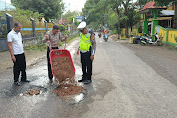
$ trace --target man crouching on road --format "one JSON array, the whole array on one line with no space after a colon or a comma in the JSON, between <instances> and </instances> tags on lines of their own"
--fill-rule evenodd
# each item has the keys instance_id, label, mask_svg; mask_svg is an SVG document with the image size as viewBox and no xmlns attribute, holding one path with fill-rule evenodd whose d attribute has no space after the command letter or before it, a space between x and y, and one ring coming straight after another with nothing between
<instances>
[{"instance_id":1,"label":"man crouching on road","mask_svg":"<svg viewBox=\"0 0 177 118\"><path fill-rule=\"evenodd\" d=\"M11 58L14 64L13 68L14 80L14 84L18 86L20 86L20 83L18 79L19 79L20 71L21 73L21 81L24 82L31 82L27 80L26 73L26 61L24 52L23 47L21 33L20 33L22 25L19 23L15 23L14 26L14 28L8 33L7 38L9 51L11 55Z\"/></svg>"},{"instance_id":2,"label":"man crouching on road","mask_svg":"<svg viewBox=\"0 0 177 118\"><path fill-rule=\"evenodd\" d=\"M95 36L92 32L90 37L90 34L87 34L88 31L86 27L86 22L82 21L84 22L81 22L77 28L79 29L81 33L80 42L80 46L77 52L78 56L79 54L79 50L81 55L82 72L83 73L82 75L82 79L77 82L84 82L84 84L90 84L88 83L92 82L92 63L94 59L95 49L96 51L96 45Z\"/></svg>"},{"instance_id":3,"label":"man crouching on road","mask_svg":"<svg viewBox=\"0 0 177 118\"><path fill-rule=\"evenodd\" d=\"M59 26L55 25L54 25L52 30L48 31L45 36L43 40L43 44L44 43L48 41L50 41L51 48L54 49L60 49L58 48L59 44L60 39L61 41L65 41L66 40L68 36L66 35L64 38L59 31ZM50 59L49 56L50 50L49 45L47 49L47 53L48 67L48 75L50 83L54 82L53 81L52 78L53 80L53 75L51 69Z\"/></svg>"}]
</instances>

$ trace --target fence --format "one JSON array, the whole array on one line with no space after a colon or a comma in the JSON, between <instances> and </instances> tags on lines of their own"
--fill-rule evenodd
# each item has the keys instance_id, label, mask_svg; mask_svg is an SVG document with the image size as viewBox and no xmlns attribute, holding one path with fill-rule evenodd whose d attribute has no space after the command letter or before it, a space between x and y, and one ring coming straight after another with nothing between
<instances>
[{"instance_id":1,"label":"fence","mask_svg":"<svg viewBox=\"0 0 177 118\"><path fill-rule=\"evenodd\" d=\"M0 51L7 50L8 48L7 39L6 41L7 33L7 27L6 16L5 15L1 15L0 18Z\"/></svg>"},{"instance_id":2,"label":"fence","mask_svg":"<svg viewBox=\"0 0 177 118\"><path fill-rule=\"evenodd\" d=\"M164 28L160 26L156 26L155 31L157 34L158 32L158 35L162 40L163 43L168 45L177 46L177 29L165 28ZM129 30L129 35L133 35L131 34L135 35L138 35L139 34L137 29L133 29L132 33L130 28ZM122 28L121 31L121 39L126 39L125 34L125 28Z\"/></svg>"},{"instance_id":3,"label":"fence","mask_svg":"<svg viewBox=\"0 0 177 118\"><path fill-rule=\"evenodd\" d=\"M54 24L53 23L41 22L36 22L32 19L28 20L27 19L25 23L21 23L22 25L21 33L22 35L24 47L30 45L35 45L40 41L36 39L38 38L36 37L40 37L42 38L47 31L52 29ZM7 41L6 36L7 38L7 33L12 30L13 26L13 23L18 22L18 19L14 19L11 15L7 14L6 13L6 17L0 17L1 24L0 25L0 51L3 51L8 49ZM69 25L64 25L66 31L67 29L70 33L69 36L76 35L78 32L75 26ZM61 33L64 35L64 32Z\"/></svg>"},{"instance_id":4,"label":"fence","mask_svg":"<svg viewBox=\"0 0 177 118\"><path fill-rule=\"evenodd\" d=\"M158 34L160 38L161 36L163 43L174 46L177 46L177 30L176 29L164 28L160 26L156 26L155 31L155 32L159 33Z\"/></svg>"},{"instance_id":5,"label":"fence","mask_svg":"<svg viewBox=\"0 0 177 118\"><path fill-rule=\"evenodd\" d=\"M128 33L129 36L133 35L135 35L133 36L138 35L138 29L132 29L132 32L130 28L129 27L128 31L129 35ZM121 38L119 38L123 40L126 39L125 32L125 28L122 28L121 31Z\"/></svg>"},{"instance_id":6,"label":"fence","mask_svg":"<svg viewBox=\"0 0 177 118\"><path fill-rule=\"evenodd\" d=\"M6 38L7 32L7 26L5 14L4 16L0 16L0 38Z\"/></svg>"}]
</instances>

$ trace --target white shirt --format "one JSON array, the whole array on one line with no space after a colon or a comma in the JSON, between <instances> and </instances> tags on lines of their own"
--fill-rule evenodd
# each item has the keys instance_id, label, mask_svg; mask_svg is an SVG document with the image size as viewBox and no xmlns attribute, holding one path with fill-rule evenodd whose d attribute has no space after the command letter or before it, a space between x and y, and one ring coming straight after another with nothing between
<instances>
[{"instance_id":1,"label":"white shirt","mask_svg":"<svg viewBox=\"0 0 177 118\"><path fill-rule=\"evenodd\" d=\"M8 42L12 42L12 46L13 54L16 55L24 53L22 41L21 33L19 32L20 33L15 32L13 29L8 33L7 38L7 40Z\"/></svg>"}]
</instances>

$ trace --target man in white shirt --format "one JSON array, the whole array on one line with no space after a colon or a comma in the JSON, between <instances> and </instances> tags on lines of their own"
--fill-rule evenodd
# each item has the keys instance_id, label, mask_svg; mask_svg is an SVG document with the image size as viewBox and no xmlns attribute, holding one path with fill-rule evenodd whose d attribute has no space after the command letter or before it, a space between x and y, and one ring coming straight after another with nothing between
<instances>
[{"instance_id":1,"label":"man in white shirt","mask_svg":"<svg viewBox=\"0 0 177 118\"><path fill-rule=\"evenodd\" d=\"M26 61L24 52L23 47L21 33L20 33L22 25L19 23L15 23L14 26L14 28L8 33L7 38L9 51L11 55L11 58L14 64L13 68L14 80L14 84L18 86L20 86L20 83L18 79L19 79L20 71L21 73L21 81L24 82L29 82L26 78Z\"/></svg>"}]
</instances>

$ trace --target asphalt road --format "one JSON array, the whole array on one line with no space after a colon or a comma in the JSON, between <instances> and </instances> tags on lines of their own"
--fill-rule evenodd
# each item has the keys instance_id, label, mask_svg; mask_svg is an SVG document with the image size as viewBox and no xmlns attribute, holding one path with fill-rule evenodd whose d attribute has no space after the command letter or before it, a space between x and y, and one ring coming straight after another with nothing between
<instances>
[{"instance_id":1,"label":"asphalt road","mask_svg":"<svg viewBox=\"0 0 177 118\"><path fill-rule=\"evenodd\" d=\"M97 49L94 62L93 63L93 82L88 85L79 84L84 87L83 93L79 95L70 97L60 98L54 93L52 91L57 87L56 83L50 84L48 82L47 75L46 58L42 59L36 64L27 68L28 79L32 81L28 84L24 84L19 87L13 86L11 78L12 74L10 69L5 72L1 77L0 88L0 118L176 118L177 114L177 88L175 84L176 80L170 81L168 77L168 73L165 75L161 74L165 71L157 71L153 65L157 57L161 59L164 57L155 56L149 52L148 55L140 52L138 56L136 51L110 39L106 42L101 38L96 37L97 45ZM75 40L74 42L67 46L73 57L76 69L76 79L81 79L80 57L75 54L80 40ZM40 95L33 96L23 95L28 89L40 89L41 91ZM167 60L166 64L161 64L164 66L157 66L160 70L164 69L169 69L168 64L173 65L173 69L177 67L177 64L172 60ZM148 58L152 58L154 62L150 61L147 62ZM142 60L143 55L147 56ZM170 74L175 76L175 72Z\"/></svg>"}]
</instances>

